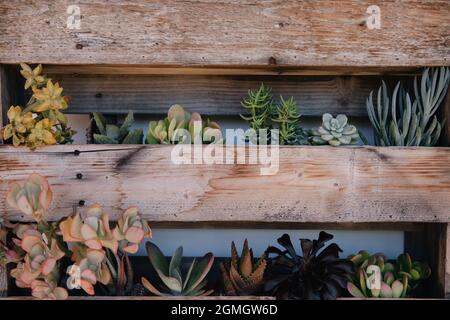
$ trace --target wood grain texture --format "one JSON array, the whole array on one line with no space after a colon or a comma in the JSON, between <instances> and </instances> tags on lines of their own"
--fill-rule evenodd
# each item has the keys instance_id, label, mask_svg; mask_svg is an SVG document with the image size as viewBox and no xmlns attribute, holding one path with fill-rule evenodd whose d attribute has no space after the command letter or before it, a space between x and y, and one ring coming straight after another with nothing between
<instances>
[{"instance_id":1,"label":"wood grain texture","mask_svg":"<svg viewBox=\"0 0 450 320\"><path fill-rule=\"evenodd\" d=\"M75 3L69 0L53 1L12 0L0 2L0 63L16 63L20 61L67 64L128 64L197 66L202 65L266 66L275 64L279 66L350 66L405 66L450 65L448 59L450 52L448 26L450 22L450 2L446 0L384 0L376 2L381 10L381 30L369 30L365 23L367 17L366 10L374 1L362 0L306 1L284 0L259 1L251 0L225 0L151 1L139 0L131 2L98 0L77 2L81 10L81 30L71 30L67 28L67 7Z\"/></svg>"},{"instance_id":2,"label":"wood grain texture","mask_svg":"<svg viewBox=\"0 0 450 320\"><path fill-rule=\"evenodd\" d=\"M34 171L49 178L54 190L53 214L47 218L55 220L72 213L82 199L87 206L95 202L102 203L113 219L123 210L130 206L138 206L148 220L163 222L223 222L232 227L234 223L257 222L309 223L408 222L450 222L450 148L303 147L280 147L280 164L278 174L270 176L260 176L261 165L236 164L232 165L177 165L172 163L170 157L173 146L131 146L93 145L65 146L60 145L41 149L34 152L9 146L0 146L0 196L4 199L10 182L23 180ZM18 212L11 211L2 200L0 210L14 220L25 220Z\"/></svg>"},{"instance_id":3,"label":"wood grain texture","mask_svg":"<svg viewBox=\"0 0 450 320\"><path fill-rule=\"evenodd\" d=\"M293 96L297 103L301 114L308 116L312 115L316 116L328 112L333 114L344 113L350 116L367 116L365 101L369 95L370 91L377 89L381 83L381 79L377 77L307 77L285 76L281 77L267 76L248 77L248 76L149 76L132 75L111 76L54 74L50 76L64 87L65 93L71 97L70 107L67 111L71 113L88 113L95 111L114 114L127 112L132 109L135 113L148 114L166 114L169 107L173 104L178 103L185 106L190 110L209 115L236 115L246 112L240 102L246 97L249 89L256 90L262 83L273 88L274 99L278 102L280 94L286 98Z\"/></svg>"},{"instance_id":4,"label":"wood grain texture","mask_svg":"<svg viewBox=\"0 0 450 320\"><path fill-rule=\"evenodd\" d=\"M443 240L443 244L445 252L445 279L444 283L445 289L446 298L450 299L450 224L447 224L446 231L446 236Z\"/></svg>"},{"instance_id":5,"label":"wood grain texture","mask_svg":"<svg viewBox=\"0 0 450 320\"><path fill-rule=\"evenodd\" d=\"M0 297L3 297L7 295L8 287L8 282L7 269L1 266L0 267Z\"/></svg>"}]
</instances>

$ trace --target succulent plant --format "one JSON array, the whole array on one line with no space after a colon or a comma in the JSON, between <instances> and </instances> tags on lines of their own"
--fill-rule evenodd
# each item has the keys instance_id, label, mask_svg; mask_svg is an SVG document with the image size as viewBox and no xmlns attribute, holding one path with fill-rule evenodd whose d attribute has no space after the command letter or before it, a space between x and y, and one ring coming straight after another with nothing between
<instances>
[{"instance_id":1,"label":"succulent plant","mask_svg":"<svg viewBox=\"0 0 450 320\"><path fill-rule=\"evenodd\" d=\"M332 235L323 231L320 232L318 240L313 241L305 239L300 239L302 256L298 255L294 248L290 239L289 235L285 234L278 239L278 243L284 248L284 250L274 247L268 247L267 252L269 259L271 254L276 255L270 260L265 277L266 281L265 285L265 289L268 293L272 294L281 299L308 299L319 300L317 299L329 300L336 299L347 284L347 276L353 272L351 262L344 259L339 259L339 252L342 252L337 244L333 243L324 248L326 242L332 239Z\"/></svg>"},{"instance_id":2,"label":"succulent plant","mask_svg":"<svg viewBox=\"0 0 450 320\"><path fill-rule=\"evenodd\" d=\"M206 122L203 122L200 114L195 112L192 114L184 109L181 105L175 104L170 107L167 117L163 120L155 121L150 121L146 141L147 144L155 144L200 143L222 143L223 139L220 127L217 123L207 119Z\"/></svg>"},{"instance_id":3,"label":"succulent plant","mask_svg":"<svg viewBox=\"0 0 450 320\"><path fill-rule=\"evenodd\" d=\"M354 277L349 277L350 281L347 284L347 289L352 296L360 298L368 297L381 298L404 298L409 296L420 280L427 279L430 275L431 271L427 264L419 262L412 263L410 257L407 253L400 255L395 263L387 261L386 257L382 253L378 253L371 255L366 251L359 251L356 255L352 255L348 258L354 265ZM379 275L373 274L374 270L379 270ZM375 279L378 275L378 280ZM374 266L378 269L373 268Z\"/></svg>"},{"instance_id":4,"label":"succulent plant","mask_svg":"<svg viewBox=\"0 0 450 320\"><path fill-rule=\"evenodd\" d=\"M225 294L229 296L252 295L259 292L263 285L263 278L267 263L265 255L263 255L254 265L253 253L251 249L249 249L247 239L245 239L241 255L241 257L239 258L234 241L231 245L231 259L226 267L222 262L220 265L221 273L225 291Z\"/></svg>"},{"instance_id":5,"label":"succulent plant","mask_svg":"<svg viewBox=\"0 0 450 320\"><path fill-rule=\"evenodd\" d=\"M244 100L241 104L248 112L249 115L241 115L241 118L249 122L251 128L257 132L261 129L266 129L269 125L270 118L272 113L272 89L261 84L258 90L253 91L251 90L248 91L248 98Z\"/></svg>"},{"instance_id":6,"label":"succulent plant","mask_svg":"<svg viewBox=\"0 0 450 320\"><path fill-rule=\"evenodd\" d=\"M96 250L100 250L104 247L109 249L116 253L118 249L118 244L110 228L109 219L108 215L99 204L93 204L86 210L86 216L83 220L78 212L73 217L69 217L60 223L59 226L65 242L75 242L82 243L89 248Z\"/></svg>"},{"instance_id":7,"label":"succulent plant","mask_svg":"<svg viewBox=\"0 0 450 320\"><path fill-rule=\"evenodd\" d=\"M67 96L62 95L63 88L58 83L54 84L51 79L41 74L42 70L41 64L32 70L28 65L21 63L22 68L21 73L26 80L25 85L25 89L31 88L34 93L24 109L19 106L11 106L7 114L9 122L6 126L1 129L1 138L6 141L11 139L14 146L27 145L31 150L44 145L52 145L58 143L71 143L73 134L76 132L67 126L67 118L61 111L67 109L69 100Z\"/></svg>"},{"instance_id":8,"label":"succulent plant","mask_svg":"<svg viewBox=\"0 0 450 320\"><path fill-rule=\"evenodd\" d=\"M16 182L12 184L7 195L7 202L9 206L19 210L25 214L32 217L38 222L42 220L43 216L49 208L51 203L53 194L46 178L38 174L32 173L24 184Z\"/></svg>"},{"instance_id":9,"label":"succulent plant","mask_svg":"<svg viewBox=\"0 0 450 320\"><path fill-rule=\"evenodd\" d=\"M68 272L71 276L68 278L67 283L68 288L72 289L78 286L84 290L87 294L91 295L95 294L94 286L99 282L105 285L110 284L112 277L106 261L106 253L102 250L86 249L78 248L77 255L77 259L74 264L68 268ZM72 272L77 268L77 272ZM80 250L84 250L81 254Z\"/></svg>"},{"instance_id":10,"label":"succulent plant","mask_svg":"<svg viewBox=\"0 0 450 320\"><path fill-rule=\"evenodd\" d=\"M439 122L435 114L446 94L450 81L450 68L442 67L440 68L426 68L423 72L419 85L419 79L415 76L414 83L414 99L412 99L409 93L402 87L401 82L398 82L390 99L387 87L384 81L378 91L377 98L377 105L375 110L373 99L373 90L366 101L367 112L375 132L375 144L382 146L434 146L437 142L441 133L445 121Z\"/></svg>"},{"instance_id":11,"label":"succulent plant","mask_svg":"<svg viewBox=\"0 0 450 320\"><path fill-rule=\"evenodd\" d=\"M68 293L66 289L61 287L57 287L54 283L50 283L40 280L34 280L31 284L32 293L33 297L43 300L66 300L68 297Z\"/></svg>"},{"instance_id":12,"label":"succulent plant","mask_svg":"<svg viewBox=\"0 0 450 320\"><path fill-rule=\"evenodd\" d=\"M143 130L141 129L129 130L132 125L134 121L133 111L130 111L121 126L116 125L112 124L108 124L105 118L101 113L95 112L93 113L93 117L97 128L99 132L99 134L94 133L93 137L96 144L142 144L143 134Z\"/></svg>"},{"instance_id":13,"label":"succulent plant","mask_svg":"<svg viewBox=\"0 0 450 320\"><path fill-rule=\"evenodd\" d=\"M272 121L278 124L279 128L280 142L283 145L288 144L292 144L296 141L298 124L300 116L296 103L292 97L286 100L280 95L280 104L275 107L273 111Z\"/></svg>"},{"instance_id":14,"label":"succulent plant","mask_svg":"<svg viewBox=\"0 0 450 320\"><path fill-rule=\"evenodd\" d=\"M116 240L123 242L122 249L129 253L134 254L138 251L139 245L143 240L145 238L151 238L152 233L147 221L144 220L136 207L131 207L124 212L117 222L117 227L113 231L114 236Z\"/></svg>"},{"instance_id":15,"label":"succulent plant","mask_svg":"<svg viewBox=\"0 0 450 320\"><path fill-rule=\"evenodd\" d=\"M146 247L149 258L152 265L161 280L161 286L156 286L150 283L145 277L141 279L143 286L153 294L159 296L204 296L212 294L213 290L206 291L204 288L207 283L206 277L212 266L214 258L212 253L208 253L197 262L195 258L188 271L183 277L181 266L183 251L181 246L176 250L169 264L161 251L156 245L151 242L147 242Z\"/></svg>"},{"instance_id":16,"label":"succulent plant","mask_svg":"<svg viewBox=\"0 0 450 320\"><path fill-rule=\"evenodd\" d=\"M335 119L330 113L325 113L322 117L322 126L317 129L313 129L311 132L312 136L312 144L320 145L325 144L329 144L335 146L354 144L358 142L359 138L359 134L356 127L348 124L348 120L346 116L340 113Z\"/></svg>"}]
</instances>

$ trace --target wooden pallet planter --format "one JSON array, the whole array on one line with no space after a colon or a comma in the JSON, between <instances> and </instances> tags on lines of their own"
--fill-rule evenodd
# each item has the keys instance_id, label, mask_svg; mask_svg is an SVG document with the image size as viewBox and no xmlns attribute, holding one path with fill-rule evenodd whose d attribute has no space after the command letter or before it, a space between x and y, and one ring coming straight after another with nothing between
<instances>
[{"instance_id":1,"label":"wooden pallet planter","mask_svg":"<svg viewBox=\"0 0 450 320\"><path fill-rule=\"evenodd\" d=\"M27 102L16 64L23 62L48 64L45 71L63 85L66 93L72 97L70 113L87 113L98 111L114 114L125 113L130 109L141 114L163 114L171 103L183 103L193 110L208 115L234 116L242 112L239 102L247 89L255 87L263 81L274 88L278 94L296 97L304 116L318 116L324 112L345 113L353 117L366 118L365 101L369 91L377 88L382 78L392 81L409 78L425 66L449 65L448 26L450 22L450 2L442 0L377 1L382 13L382 28L379 32L368 29L365 23L369 2L352 0L299 2L294 0L262 2L229 0L200 2L196 1L154 1L112 2L103 0L81 4L81 29L67 29L64 17L71 1L12 1L0 4L0 123L4 123L8 106ZM175 165L170 160L171 146L75 145L42 148L34 152L0 145L0 198L4 199L9 182L22 180L35 170L48 177L51 184L55 185L54 220L70 214L80 206L101 201L113 218L130 205L137 205L153 225L163 227L213 227L382 229L405 230L405 247L415 258L428 260L434 271L428 290L433 298L450 294L450 148L306 147L280 147L280 168L275 176L260 176L261 165ZM448 122L440 145L448 147L450 140L450 94L441 110ZM9 209L1 200L0 210L16 220L24 221L24 217ZM0 269L0 295L6 292L6 273ZM103 190L96 195L91 190Z\"/></svg>"}]
</instances>

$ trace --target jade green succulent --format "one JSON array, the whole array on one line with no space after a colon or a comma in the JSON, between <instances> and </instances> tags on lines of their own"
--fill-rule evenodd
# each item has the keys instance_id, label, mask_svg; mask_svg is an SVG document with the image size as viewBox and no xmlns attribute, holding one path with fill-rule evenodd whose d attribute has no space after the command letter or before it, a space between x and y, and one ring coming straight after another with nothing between
<instances>
[{"instance_id":1,"label":"jade green succulent","mask_svg":"<svg viewBox=\"0 0 450 320\"><path fill-rule=\"evenodd\" d=\"M208 253L196 262L195 258L184 277L182 271L181 266L183 255L183 247L180 246L175 252L169 263L159 248L153 242L147 242L146 247L149 258L152 265L161 281L160 285L156 286L152 284L145 278L141 279L143 286L153 294L159 296L204 296L212 294L213 290L208 291L204 289L207 284L206 277L212 266L214 258L212 253Z\"/></svg>"},{"instance_id":2,"label":"jade green succulent","mask_svg":"<svg viewBox=\"0 0 450 320\"><path fill-rule=\"evenodd\" d=\"M426 263L418 262L412 262L410 257L407 253L399 255L395 262L389 262L382 253L378 253L371 255L366 251L360 251L358 254L349 256L349 260L353 262L355 271L354 275L347 284L347 289L352 296L360 298L404 298L410 296L421 280L428 278L432 272ZM376 281L377 274L379 269L379 277Z\"/></svg>"},{"instance_id":3,"label":"jade green succulent","mask_svg":"<svg viewBox=\"0 0 450 320\"><path fill-rule=\"evenodd\" d=\"M250 128L257 132L261 129L267 129L269 126L270 119L272 112L273 107L272 104L272 89L261 84L258 90L248 90L248 98L242 101L241 104L247 111L247 115L241 115L241 118L249 122Z\"/></svg>"},{"instance_id":4,"label":"jade green succulent","mask_svg":"<svg viewBox=\"0 0 450 320\"><path fill-rule=\"evenodd\" d=\"M281 95L280 98L280 104L275 107L273 111L272 121L278 124L280 140L280 144L285 145L295 144L294 142L298 137L297 132L298 124L300 116L297 105L293 97L285 100Z\"/></svg>"},{"instance_id":5,"label":"jade green succulent","mask_svg":"<svg viewBox=\"0 0 450 320\"><path fill-rule=\"evenodd\" d=\"M356 127L348 124L348 119L346 115L340 114L335 118L329 113L325 113L322 117L322 126L318 128L311 131L312 136L311 138L312 144L318 145L329 144L334 146L347 145L353 144L357 143L359 139L359 135L358 131Z\"/></svg>"},{"instance_id":6,"label":"jade green succulent","mask_svg":"<svg viewBox=\"0 0 450 320\"><path fill-rule=\"evenodd\" d=\"M382 146L433 146L437 143L444 125L445 121L439 122L435 114L447 93L450 80L450 69L446 67L439 68L426 68L423 72L420 80L416 77L414 80L414 98L402 87L401 82L398 82L392 93L392 97L390 97L385 81L378 90L376 102L376 106L374 108L373 94L373 90L370 94L366 102L368 115L374 129L375 137L375 144Z\"/></svg>"},{"instance_id":7,"label":"jade green succulent","mask_svg":"<svg viewBox=\"0 0 450 320\"><path fill-rule=\"evenodd\" d=\"M195 112L192 114L184 109L181 105L175 104L169 109L167 117L163 120L155 121L150 121L145 143L150 144L157 144L200 143L198 144L207 143L223 143L222 133L219 125L215 122L209 120L203 121L201 115Z\"/></svg>"},{"instance_id":8,"label":"jade green succulent","mask_svg":"<svg viewBox=\"0 0 450 320\"><path fill-rule=\"evenodd\" d=\"M143 134L143 130L141 129L129 130L132 125L134 121L133 111L130 111L121 126L113 124L108 124L105 118L101 113L95 112L94 111L93 116L94 120L100 134L93 134L95 144L142 144Z\"/></svg>"}]
</instances>

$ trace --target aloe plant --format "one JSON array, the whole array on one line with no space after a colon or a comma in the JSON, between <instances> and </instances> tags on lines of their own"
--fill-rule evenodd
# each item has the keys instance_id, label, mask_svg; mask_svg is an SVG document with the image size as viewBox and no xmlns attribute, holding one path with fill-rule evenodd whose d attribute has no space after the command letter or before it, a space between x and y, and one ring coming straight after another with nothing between
<instances>
[{"instance_id":1,"label":"aloe plant","mask_svg":"<svg viewBox=\"0 0 450 320\"><path fill-rule=\"evenodd\" d=\"M181 264L183 255L183 247L181 246L176 250L169 263L159 248L153 242L147 242L146 247L149 259L151 263L158 275L161 281L161 285L157 286L152 284L144 277L141 279L143 286L153 294L159 296L204 296L212 294L213 290L208 291L204 289L207 283L206 277L212 266L214 258L212 253L208 253L198 261L194 259L187 273L183 276L181 268Z\"/></svg>"},{"instance_id":2,"label":"aloe plant","mask_svg":"<svg viewBox=\"0 0 450 320\"><path fill-rule=\"evenodd\" d=\"M442 67L440 68L426 68L423 72L420 81L416 76L414 80L414 100L402 86L399 81L394 89L390 100L387 86L384 80L378 91L376 105L376 109L374 106L373 95L373 90L366 101L366 105L369 118L375 131L375 144L382 146L433 146L438 142L445 121L439 122L435 114L446 94L450 80L450 73L449 68Z\"/></svg>"}]
</instances>

